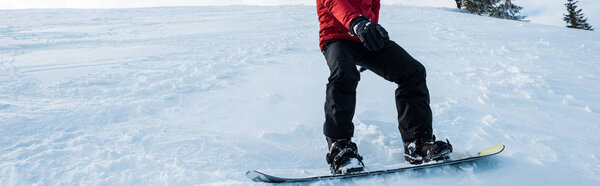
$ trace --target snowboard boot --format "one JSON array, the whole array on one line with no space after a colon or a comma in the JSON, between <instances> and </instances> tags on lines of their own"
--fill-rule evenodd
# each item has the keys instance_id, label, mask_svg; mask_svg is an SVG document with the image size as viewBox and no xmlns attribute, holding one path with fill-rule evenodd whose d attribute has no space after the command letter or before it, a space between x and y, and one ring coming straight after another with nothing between
<instances>
[{"instance_id":1,"label":"snowboard boot","mask_svg":"<svg viewBox=\"0 0 600 186\"><path fill-rule=\"evenodd\" d=\"M362 160L363 158L358 154L357 145L348 139L335 139L327 138L329 149L330 149L326 157L327 162L330 166L331 174L346 174L358 172L363 171L364 167Z\"/></svg>"},{"instance_id":2,"label":"snowboard boot","mask_svg":"<svg viewBox=\"0 0 600 186\"><path fill-rule=\"evenodd\" d=\"M415 165L428 162L434 160L432 161L437 161L449 159L450 154L453 150L452 146L446 138L446 142L442 141L436 141L435 134L432 139L419 139L412 141L404 142L404 147L405 157L406 161L411 164Z\"/></svg>"}]
</instances>

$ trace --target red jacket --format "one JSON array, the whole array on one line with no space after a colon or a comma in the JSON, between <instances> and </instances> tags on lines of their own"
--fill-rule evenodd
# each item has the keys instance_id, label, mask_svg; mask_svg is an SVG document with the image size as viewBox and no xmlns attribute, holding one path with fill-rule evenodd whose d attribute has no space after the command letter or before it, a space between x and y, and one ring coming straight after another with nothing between
<instances>
[{"instance_id":1,"label":"red jacket","mask_svg":"<svg viewBox=\"0 0 600 186\"><path fill-rule=\"evenodd\" d=\"M319 39L321 49L327 41L341 39L360 41L360 39L356 36L351 36L349 33L349 27L351 20L361 15L365 16L375 23L378 23L380 4L380 0L317 0L316 6L320 24Z\"/></svg>"}]
</instances>

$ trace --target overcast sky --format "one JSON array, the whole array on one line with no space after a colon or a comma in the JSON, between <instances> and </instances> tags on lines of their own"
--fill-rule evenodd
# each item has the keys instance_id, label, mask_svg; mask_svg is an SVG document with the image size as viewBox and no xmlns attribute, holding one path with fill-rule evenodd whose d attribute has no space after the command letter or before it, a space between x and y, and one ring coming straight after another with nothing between
<instances>
[{"instance_id":1,"label":"overcast sky","mask_svg":"<svg viewBox=\"0 0 600 186\"><path fill-rule=\"evenodd\" d=\"M279 5L283 4L288 5L299 4L314 5L316 0L0 0L0 9L16 9L39 8L124 8L143 7L166 6L195 6L218 5ZM566 25L562 20L562 16L566 11L564 6L565 0L513 0L513 3L524 7L523 14L527 16L532 22L546 24L561 26ZM588 18L588 22L596 28L600 28L600 0L579 0L579 7L583 9L583 13ZM422 6L449 7L456 7L454 0L380 0L384 4L400 4Z\"/></svg>"}]
</instances>

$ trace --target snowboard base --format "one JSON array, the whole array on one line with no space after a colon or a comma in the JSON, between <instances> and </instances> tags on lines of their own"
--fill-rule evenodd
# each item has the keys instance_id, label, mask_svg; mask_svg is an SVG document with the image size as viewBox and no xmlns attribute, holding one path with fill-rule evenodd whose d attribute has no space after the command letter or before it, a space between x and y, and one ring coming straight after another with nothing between
<instances>
[{"instance_id":1,"label":"snowboard base","mask_svg":"<svg viewBox=\"0 0 600 186\"><path fill-rule=\"evenodd\" d=\"M350 174L330 175L319 176L299 178L290 178L278 177L266 174L255 170L247 171L246 176L250 179L256 182L276 183L291 182L303 182L320 180L333 179L341 179L366 176L386 174L404 171L407 170L413 170L429 168L462 163L467 162L478 160L487 157L495 155L501 153L505 149L505 145L497 145L481 151L475 156L447 160L434 163L427 163L419 165L402 167L390 169L371 171L354 173Z\"/></svg>"}]
</instances>

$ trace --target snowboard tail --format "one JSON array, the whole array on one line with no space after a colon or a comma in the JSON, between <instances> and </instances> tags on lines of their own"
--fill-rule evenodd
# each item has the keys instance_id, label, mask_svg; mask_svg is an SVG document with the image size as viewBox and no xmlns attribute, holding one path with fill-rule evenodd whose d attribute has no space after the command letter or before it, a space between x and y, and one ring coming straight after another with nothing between
<instances>
[{"instance_id":1,"label":"snowboard tail","mask_svg":"<svg viewBox=\"0 0 600 186\"><path fill-rule=\"evenodd\" d=\"M476 156L453 159L443 161L435 163L424 164L413 166L409 166L390 169L371 171L354 173L350 174L332 175L316 176L312 177L296 178L286 178L269 175L255 170L247 171L246 174L247 177L256 182L276 183L291 182L302 182L319 180L332 179L341 179L385 174L399 172L407 170L413 170L429 168L462 163L467 162L478 160L487 157L495 155L501 153L505 149L505 145L497 145L478 152Z\"/></svg>"}]
</instances>

